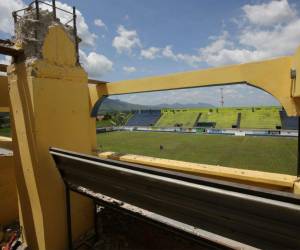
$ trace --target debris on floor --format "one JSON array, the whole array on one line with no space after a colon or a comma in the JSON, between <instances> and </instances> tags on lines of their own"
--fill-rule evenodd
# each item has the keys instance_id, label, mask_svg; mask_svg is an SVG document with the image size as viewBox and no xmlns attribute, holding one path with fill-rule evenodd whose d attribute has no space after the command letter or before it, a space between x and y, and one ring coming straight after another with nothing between
<instances>
[{"instance_id":1,"label":"debris on floor","mask_svg":"<svg viewBox=\"0 0 300 250\"><path fill-rule=\"evenodd\" d=\"M77 244L77 250L86 250L90 249L95 250L150 250L165 249L182 250L207 249L202 247L194 241L183 238L176 234L168 231L155 225L150 224L150 223L125 214L115 210L108 208L101 207L98 211L97 221L98 225L98 236L96 241L95 234L90 233L86 235L86 239L79 244Z\"/></svg>"},{"instance_id":2,"label":"debris on floor","mask_svg":"<svg viewBox=\"0 0 300 250\"><path fill-rule=\"evenodd\" d=\"M18 222L14 222L8 225L0 225L0 249L3 250L26 250L26 246L22 243L22 239L21 235L22 231L20 226Z\"/></svg>"}]
</instances>

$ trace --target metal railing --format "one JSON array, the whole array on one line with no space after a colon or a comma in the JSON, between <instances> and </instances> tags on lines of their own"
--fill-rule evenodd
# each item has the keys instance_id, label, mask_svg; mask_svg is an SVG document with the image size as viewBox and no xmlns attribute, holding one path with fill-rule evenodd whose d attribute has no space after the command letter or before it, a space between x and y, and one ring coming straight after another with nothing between
<instances>
[{"instance_id":1,"label":"metal railing","mask_svg":"<svg viewBox=\"0 0 300 250\"><path fill-rule=\"evenodd\" d=\"M143 219L166 226L171 230L200 242L207 241L213 244L218 244L218 249L225 247L233 249L251 249L251 247L267 249L299 249L300 241L298 234L300 227L300 197L292 194L225 181L211 179L147 166L100 158L55 148L50 148L50 153L54 159L57 167L66 185L66 201L70 249L72 249L71 210L69 191L76 192L91 198L100 204L118 209L133 216L138 216ZM207 238L200 234L203 230L213 236Z\"/></svg>"}]
</instances>

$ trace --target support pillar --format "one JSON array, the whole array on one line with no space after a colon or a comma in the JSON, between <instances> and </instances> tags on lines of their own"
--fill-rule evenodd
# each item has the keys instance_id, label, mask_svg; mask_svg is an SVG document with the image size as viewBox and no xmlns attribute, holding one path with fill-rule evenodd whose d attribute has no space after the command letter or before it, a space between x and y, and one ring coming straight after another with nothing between
<instances>
[{"instance_id":1,"label":"support pillar","mask_svg":"<svg viewBox=\"0 0 300 250\"><path fill-rule=\"evenodd\" d=\"M40 52L42 56L32 60L24 59L10 66L8 70L8 75L10 90L10 102L14 133L14 151L16 160L17 184L19 196L20 208L26 240L31 249L67 249L67 228L66 205L64 185L61 179L48 150L52 146L89 154L92 154L96 135L91 133L91 127L88 86L86 73L76 62L76 55L74 43L69 34L61 25L54 25L49 27L48 32L45 36ZM73 236L74 240L93 226L93 205L91 201L72 193L71 195Z\"/></svg>"}]
</instances>

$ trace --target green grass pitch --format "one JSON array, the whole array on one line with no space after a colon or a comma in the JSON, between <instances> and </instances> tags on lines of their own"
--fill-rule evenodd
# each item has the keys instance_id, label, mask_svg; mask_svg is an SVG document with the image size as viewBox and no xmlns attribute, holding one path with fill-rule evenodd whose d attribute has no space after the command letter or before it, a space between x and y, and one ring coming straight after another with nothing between
<instances>
[{"instance_id":1,"label":"green grass pitch","mask_svg":"<svg viewBox=\"0 0 300 250\"><path fill-rule=\"evenodd\" d=\"M184 134L153 132L112 132L97 135L98 145L104 151L112 151L122 153L127 153L157 157L191 162L202 163L247 169L295 175L297 162L297 139L289 138L267 137L241 137L218 135ZM163 150L158 149L160 145L164 146Z\"/></svg>"}]
</instances>

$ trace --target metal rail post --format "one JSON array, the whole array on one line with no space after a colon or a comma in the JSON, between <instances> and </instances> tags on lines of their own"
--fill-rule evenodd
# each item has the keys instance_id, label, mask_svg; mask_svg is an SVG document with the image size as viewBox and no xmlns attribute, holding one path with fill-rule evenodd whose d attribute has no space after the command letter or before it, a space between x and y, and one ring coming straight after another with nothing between
<instances>
[{"instance_id":1,"label":"metal rail post","mask_svg":"<svg viewBox=\"0 0 300 250\"><path fill-rule=\"evenodd\" d=\"M56 4L55 0L52 0L53 14L53 19L55 22L56 18Z\"/></svg>"},{"instance_id":2,"label":"metal rail post","mask_svg":"<svg viewBox=\"0 0 300 250\"><path fill-rule=\"evenodd\" d=\"M14 25L16 25L17 21L17 14L14 10L14 12L12 12L12 14L14 21Z\"/></svg>"},{"instance_id":3,"label":"metal rail post","mask_svg":"<svg viewBox=\"0 0 300 250\"><path fill-rule=\"evenodd\" d=\"M39 16L40 18L39 11L39 1L37 0L35 0L36 14L36 20L39 21ZM38 29L36 25L35 36L36 42L36 46L35 48L37 54L39 52L38 45ZM39 25L39 23L36 24Z\"/></svg>"},{"instance_id":4,"label":"metal rail post","mask_svg":"<svg viewBox=\"0 0 300 250\"><path fill-rule=\"evenodd\" d=\"M73 244L72 233L71 210L70 190L68 187L67 183L65 183L66 195L66 202L67 216L67 220L68 240L68 244L69 250L73 250Z\"/></svg>"},{"instance_id":5,"label":"metal rail post","mask_svg":"<svg viewBox=\"0 0 300 250\"><path fill-rule=\"evenodd\" d=\"M79 63L79 59L78 46L77 29L76 20L76 9L74 5L73 7L73 30L75 43L76 57L76 62Z\"/></svg>"},{"instance_id":6,"label":"metal rail post","mask_svg":"<svg viewBox=\"0 0 300 250\"><path fill-rule=\"evenodd\" d=\"M39 20L39 1L37 0L35 0L36 14L36 19Z\"/></svg>"}]
</instances>

